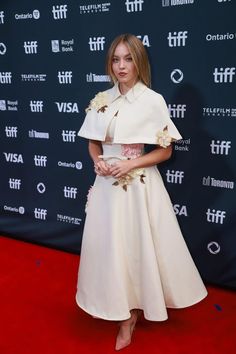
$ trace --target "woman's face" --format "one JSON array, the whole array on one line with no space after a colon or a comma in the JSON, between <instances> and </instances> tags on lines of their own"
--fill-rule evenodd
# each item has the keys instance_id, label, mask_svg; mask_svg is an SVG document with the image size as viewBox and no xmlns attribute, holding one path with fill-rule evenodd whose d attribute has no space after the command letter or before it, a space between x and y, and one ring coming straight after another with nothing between
<instances>
[{"instance_id":1,"label":"woman's face","mask_svg":"<svg viewBox=\"0 0 236 354\"><path fill-rule=\"evenodd\" d=\"M117 45L112 60L112 69L115 76L119 83L131 87L136 83L137 79L137 71L128 48L125 43L122 42Z\"/></svg>"}]
</instances>

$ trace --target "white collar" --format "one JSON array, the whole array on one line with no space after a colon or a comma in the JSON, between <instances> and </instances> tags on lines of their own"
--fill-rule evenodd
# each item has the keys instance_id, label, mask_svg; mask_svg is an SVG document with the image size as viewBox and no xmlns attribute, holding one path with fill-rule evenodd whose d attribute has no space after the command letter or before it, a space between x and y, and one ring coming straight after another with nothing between
<instances>
[{"instance_id":1,"label":"white collar","mask_svg":"<svg viewBox=\"0 0 236 354\"><path fill-rule=\"evenodd\" d=\"M118 82L110 89L111 96L111 102L115 101L118 98L122 96L126 97L127 99L130 103L134 102L145 89L147 89L147 86L145 85L140 81L139 81L124 95L122 95L119 89Z\"/></svg>"}]
</instances>

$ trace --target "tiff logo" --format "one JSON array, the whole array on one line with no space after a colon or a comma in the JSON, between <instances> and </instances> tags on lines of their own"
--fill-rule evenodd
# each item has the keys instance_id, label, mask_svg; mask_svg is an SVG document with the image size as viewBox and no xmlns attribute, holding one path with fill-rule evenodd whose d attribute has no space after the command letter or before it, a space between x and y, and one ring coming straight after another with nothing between
<instances>
[{"instance_id":1,"label":"tiff logo","mask_svg":"<svg viewBox=\"0 0 236 354\"><path fill-rule=\"evenodd\" d=\"M11 189L15 189L20 190L21 183L21 179L19 179L9 178L9 188Z\"/></svg>"},{"instance_id":2,"label":"tiff logo","mask_svg":"<svg viewBox=\"0 0 236 354\"><path fill-rule=\"evenodd\" d=\"M46 220L47 213L47 209L45 209L35 208L34 211L34 215L36 219Z\"/></svg>"},{"instance_id":3,"label":"tiff logo","mask_svg":"<svg viewBox=\"0 0 236 354\"><path fill-rule=\"evenodd\" d=\"M215 143L215 140L212 140L210 145L211 147L211 153L213 154L228 155L229 151L229 150L231 147L231 141L221 141L217 140Z\"/></svg>"},{"instance_id":4,"label":"tiff logo","mask_svg":"<svg viewBox=\"0 0 236 354\"><path fill-rule=\"evenodd\" d=\"M47 156L41 155L34 155L34 160L35 166L46 167L47 161Z\"/></svg>"},{"instance_id":5,"label":"tiff logo","mask_svg":"<svg viewBox=\"0 0 236 354\"><path fill-rule=\"evenodd\" d=\"M167 182L169 183L182 184L182 183L184 176L184 171L180 171L176 170L177 171L171 170L173 171L167 170L166 174L167 178Z\"/></svg>"},{"instance_id":6,"label":"tiff logo","mask_svg":"<svg viewBox=\"0 0 236 354\"><path fill-rule=\"evenodd\" d=\"M38 46L37 41L25 41L24 44L24 49L26 54L37 54L37 48Z\"/></svg>"},{"instance_id":7,"label":"tiff logo","mask_svg":"<svg viewBox=\"0 0 236 354\"><path fill-rule=\"evenodd\" d=\"M71 84L72 80L72 71L58 71L58 79L60 84Z\"/></svg>"},{"instance_id":8,"label":"tiff logo","mask_svg":"<svg viewBox=\"0 0 236 354\"><path fill-rule=\"evenodd\" d=\"M75 187L70 187L64 186L64 197L67 198L76 199L77 193L77 188Z\"/></svg>"},{"instance_id":9,"label":"tiff logo","mask_svg":"<svg viewBox=\"0 0 236 354\"><path fill-rule=\"evenodd\" d=\"M3 84L11 84L12 73L10 72L0 72L0 83Z\"/></svg>"},{"instance_id":10,"label":"tiff logo","mask_svg":"<svg viewBox=\"0 0 236 354\"><path fill-rule=\"evenodd\" d=\"M126 6L126 11L129 12L135 12L142 11L142 5L144 2L144 0L126 0L125 4Z\"/></svg>"},{"instance_id":11,"label":"tiff logo","mask_svg":"<svg viewBox=\"0 0 236 354\"><path fill-rule=\"evenodd\" d=\"M235 67L230 67L232 68L226 67L228 68L215 68L214 73L213 71L214 81L216 83L231 83L233 82L233 78L235 74Z\"/></svg>"},{"instance_id":12,"label":"tiff logo","mask_svg":"<svg viewBox=\"0 0 236 354\"><path fill-rule=\"evenodd\" d=\"M4 11L0 11L0 24L4 24Z\"/></svg>"},{"instance_id":13,"label":"tiff logo","mask_svg":"<svg viewBox=\"0 0 236 354\"><path fill-rule=\"evenodd\" d=\"M104 50L105 38L106 37L90 37L89 40L88 44L89 44L90 51L97 51Z\"/></svg>"},{"instance_id":14,"label":"tiff logo","mask_svg":"<svg viewBox=\"0 0 236 354\"><path fill-rule=\"evenodd\" d=\"M31 113L32 112L42 112L43 110L43 101L32 101L31 99L30 104Z\"/></svg>"},{"instance_id":15,"label":"tiff logo","mask_svg":"<svg viewBox=\"0 0 236 354\"><path fill-rule=\"evenodd\" d=\"M76 132L77 131L66 130L62 130L62 138L64 142L75 142Z\"/></svg>"},{"instance_id":16,"label":"tiff logo","mask_svg":"<svg viewBox=\"0 0 236 354\"><path fill-rule=\"evenodd\" d=\"M55 20L62 19L66 19L67 15L67 5L54 5L52 8L53 17Z\"/></svg>"},{"instance_id":17,"label":"tiff logo","mask_svg":"<svg viewBox=\"0 0 236 354\"><path fill-rule=\"evenodd\" d=\"M169 47L176 47L185 46L187 37L188 31L181 31L177 32L173 32L173 35L172 32L169 32L169 34L167 38L168 39L168 43Z\"/></svg>"},{"instance_id":18,"label":"tiff logo","mask_svg":"<svg viewBox=\"0 0 236 354\"><path fill-rule=\"evenodd\" d=\"M169 104L168 107L171 118L184 118L186 110L186 105L184 104L176 104L178 105L174 104Z\"/></svg>"},{"instance_id":19,"label":"tiff logo","mask_svg":"<svg viewBox=\"0 0 236 354\"><path fill-rule=\"evenodd\" d=\"M218 223L223 224L224 220L224 219L226 216L226 212L224 211L212 209L212 210L208 208L206 213L207 217L207 221L213 223Z\"/></svg>"},{"instance_id":20,"label":"tiff logo","mask_svg":"<svg viewBox=\"0 0 236 354\"><path fill-rule=\"evenodd\" d=\"M17 135L18 129L19 128L15 127L6 126L5 129L6 137L15 138L17 138Z\"/></svg>"}]
</instances>

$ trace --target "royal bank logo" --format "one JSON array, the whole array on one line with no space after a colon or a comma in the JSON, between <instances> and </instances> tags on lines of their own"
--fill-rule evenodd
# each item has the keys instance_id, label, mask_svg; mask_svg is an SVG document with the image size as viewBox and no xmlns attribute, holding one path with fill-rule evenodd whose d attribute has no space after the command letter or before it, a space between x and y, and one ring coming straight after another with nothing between
<instances>
[{"instance_id":1,"label":"royal bank logo","mask_svg":"<svg viewBox=\"0 0 236 354\"><path fill-rule=\"evenodd\" d=\"M89 37L89 41L88 42L90 51L103 51L104 49L105 41L105 37Z\"/></svg>"},{"instance_id":2,"label":"royal bank logo","mask_svg":"<svg viewBox=\"0 0 236 354\"><path fill-rule=\"evenodd\" d=\"M211 149L211 153L213 154L222 155L228 155L231 147L231 141L228 141L212 140L210 145Z\"/></svg>"},{"instance_id":3,"label":"royal bank logo","mask_svg":"<svg viewBox=\"0 0 236 354\"><path fill-rule=\"evenodd\" d=\"M39 113L43 112L43 101L30 100L30 108L31 112L35 113L35 112Z\"/></svg>"},{"instance_id":4,"label":"royal bank logo","mask_svg":"<svg viewBox=\"0 0 236 354\"><path fill-rule=\"evenodd\" d=\"M212 187L228 189L234 189L235 183L234 185L234 181L222 180L217 179L209 176L205 177L203 177L202 182L203 185L208 187Z\"/></svg>"},{"instance_id":5,"label":"royal bank logo","mask_svg":"<svg viewBox=\"0 0 236 354\"><path fill-rule=\"evenodd\" d=\"M20 190L21 186L21 179L9 178L9 188L12 189Z\"/></svg>"},{"instance_id":6,"label":"royal bank logo","mask_svg":"<svg viewBox=\"0 0 236 354\"><path fill-rule=\"evenodd\" d=\"M150 42L149 37L148 35L137 35L137 39L138 37L142 42L144 46L149 47L151 46Z\"/></svg>"},{"instance_id":7,"label":"royal bank logo","mask_svg":"<svg viewBox=\"0 0 236 354\"><path fill-rule=\"evenodd\" d=\"M72 187L64 186L63 192L64 190L64 196L65 198L76 199L77 193L78 192L76 187Z\"/></svg>"},{"instance_id":8,"label":"royal bank logo","mask_svg":"<svg viewBox=\"0 0 236 354\"><path fill-rule=\"evenodd\" d=\"M25 213L25 208L23 206L17 207L15 207L4 205L3 209L6 211L8 211L18 213L22 215Z\"/></svg>"},{"instance_id":9,"label":"royal bank logo","mask_svg":"<svg viewBox=\"0 0 236 354\"><path fill-rule=\"evenodd\" d=\"M29 137L32 138L47 139L49 139L49 133L47 132L39 132L35 130L30 130L29 133Z\"/></svg>"},{"instance_id":10,"label":"royal bank logo","mask_svg":"<svg viewBox=\"0 0 236 354\"><path fill-rule=\"evenodd\" d=\"M58 71L58 78L59 84L71 84L72 82L72 71Z\"/></svg>"},{"instance_id":11,"label":"royal bank logo","mask_svg":"<svg viewBox=\"0 0 236 354\"><path fill-rule=\"evenodd\" d=\"M183 72L179 69L174 69L171 73L170 77L171 77L172 82L177 83L175 84L179 84L183 80L184 76Z\"/></svg>"},{"instance_id":12,"label":"royal bank logo","mask_svg":"<svg viewBox=\"0 0 236 354\"><path fill-rule=\"evenodd\" d=\"M34 81L45 82L46 80L47 75L45 74L21 74L21 80L24 81Z\"/></svg>"},{"instance_id":13,"label":"royal bank logo","mask_svg":"<svg viewBox=\"0 0 236 354\"><path fill-rule=\"evenodd\" d=\"M78 115L79 111L78 105L75 101L74 103L72 102L55 102L56 105L59 113L77 113Z\"/></svg>"},{"instance_id":14,"label":"royal bank logo","mask_svg":"<svg viewBox=\"0 0 236 354\"><path fill-rule=\"evenodd\" d=\"M176 6L181 5L179 6L183 5L187 5L194 4L194 0L162 0L162 7Z\"/></svg>"},{"instance_id":15,"label":"royal bank logo","mask_svg":"<svg viewBox=\"0 0 236 354\"><path fill-rule=\"evenodd\" d=\"M23 158L22 154L15 153L11 153L3 152L4 156L5 156L6 162L15 163L22 163L23 165L24 161L23 163Z\"/></svg>"},{"instance_id":16,"label":"royal bank logo","mask_svg":"<svg viewBox=\"0 0 236 354\"><path fill-rule=\"evenodd\" d=\"M66 162L58 161L58 165L59 167L70 168L74 168L80 170L83 168L83 165L81 161L77 161L74 163L70 162Z\"/></svg>"},{"instance_id":17,"label":"royal bank logo","mask_svg":"<svg viewBox=\"0 0 236 354\"><path fill-rule=\"evenodd\" d=\"M206 214L207 218L207 222L212 223L217 223L223 224L226 216L226 211L212 209L208 208Z\"/></svg>"},{"instance_id":18,"label":"royal bank logo","mask_svg":"<svg viewBox=\"0 0 236 354\"><path fill-rule=\"evenodd\" d=\"M18 111L18 101L16 100L17 101L4 100L0 100L0 111Z\"/></svg>"},{"instance_id":19,"label":"royal bank logo","mask_svg":"<svg viewBox=\"0 0 236 354\"><path fill-rule=\"evenodd\" d=\"M18 20L30 20L28 19L38 20L40 18L40 14L39 10L35 9L32 13L25 13L19 14L15 14L15 19Z\"/></svg>"},{"instance_id":20,"label":"royal bank logo","mask_svg":"<svg viewBox=\"0 0 236 354\"><path fill-rule=\"evenodd\" d=\"M4 11L0 11L0 24L4 24Z\"/></svg>"},{"instance_id":21,"label":"royal bank logo","mask_svg":"<svg viewBox=\"0 0 236 354\"><path fill-rule=\"evenodd\" d=\"M82 219L76 217L68 216L60 214L57 214L57 221L71 224L80 225L82 220Z\"/></svg>"},{"instance_id":22,"label":"royal bank logo","mask_svg":"<svg viewBox=\"0 0 236 354\"><path fill-rule=\"evenodd\" d=\"M232 83L235 75L235 67L228 67L224 68L220 67L222 68L215 68L213 74L215 84L216 83Z\"/></svg>"},{"instance_id":23,"label":"royal bank logo","mask_svg":"<svg viewBox=\"0 0 236 354\"><path fill-rule=\"evenodd\" d=\"M2 42L0 42L0 55L5 55L5 54L7 50L6 45Z\"/></svg>"},{"instance_id":24,"label":"royal bank logo","mask_svg":"<svg viewBox=\"0 0 236 354\"><path fill-rule=\"evenodd\" d=\"M236 108L232 108L214 107L203 107L203 116L210 117L217 117L221 118L228 117L236 117Z\"/></svg>"},{"instance_id":25,"label":"royal bank logo","mask_svg":"<svg viewBox=\"0 0 236 354\"><path fill-rule=\"evenodd\" d=\"M106 13L110 11L111 2L107 2L105 3L100 3L85 5L81 5L79 6L80 14L89 14Z\"/></svg>"},{"instance_id":26,"label":"royal bank logo","mask_svg":"<svg viewBox=\"0 0 236 354\"><path fill-rule=\"evenodd\" d=\"M35 166L40 167L46 167L47 163L47 156L43 155L34 155L34 162Z\"/></svg>"},{"instance_id":27,"label":"royal bank logo","mask_svg":"<svg viewBox=\"0 0 236 354\"><path fill-rule=\"evenodd\" d=\"M11 84L12 82L11 83L12 79L12 73L10 72L0 72L0 83L3 84Z\"/></svg>"},{"instance_id":28,"label":"royal bank logo","mask_svg":"<svg viewBox=\"0 0 236 354\"><path fill-rule=\"evenodd\" d=\"M186 44L186 40L188 37L188 31L181 31L177 32L169 32L167 39L168 39L168 43L169 47L178 47L185 46Z\"/></svg>"},{"instance_id":29,"label":"royal bank logo","mask_svg":"<svg viewBox=\"0 0 236 354\"><path fill-rule=\"evenodd\" d=\"M143 8L144 0L126 0L125 3L126 7L126 11L129 13L132 12L139 12L143 11Z\"/></svg>"},{"instance_id":30,"label":"royal bank logo","mask_svg":"<svg viewBox=\"0 0 236 354\"><path fill-rule=\"evenodd\" d=\"M186 108L186 104L169 104L168 107L171 118L185 118Z\"/></svg>"},{"instance_id":31,"label":"royal bank logo","mask_svg":"<svg viewBox=\"0 0 236 354\"><path fill-rule=\"evenodd\" d=\"M53 19L55 20L59 20L66 19L67 17L67 4L63 5L54 5L52 8Z\"/></svg>"},{"instance_id":32,"label":"royal bank logo","mask_svg":"<svg viewBox=\"0 0 236 354\"><path fill-rule=\"evenodd\" d=\"M36 41L25 41L23 47L24 45L25 54L37 54L38 42Z\"/></svg>"},{"instance_id":33,"label":"royal bank logo","mask_svg":"<svg viewBox=\"0 0 236 354\"><path fill-rule=\"evenodd\" d=\"M75 51L74 50L74 39L70 39L72 40L51 40L51 44L52 52L57 53L61 52L66 53Z\"/></svg>"},{"instance_id":34,"label":"royal bank logo","mask_svg":"<svg viewBox=\"0 0 236 354\"><path fill-rule=\"evenodd\" d=\"M110 82L111 80L109 75L101 75L93 73L88 73L90 74L86 74L86 81L91 83L92 82Z\"/></svg>"},{"instance_id":35,"label":"royal bank logo","mask_svg":"<svg viewBox=\"0 0 236 354\"><path fill-rule=\"evenodd\" d=\"M35 208L34 211L34 215L35 219L44 220L46 220L47 214L47 209Z\"/></svg>"},{"instance_id":36,"label":"royal bank logo","mask_svg":"<svg viewBox=\"0 0 236 354\"><path fill-rule=\"evenodd\" d=\"M63 142L65 142L74 143L75 141L76 135L76 131L68 130L62 130L62 138Z\"/></svg>"},{"instance_id":37,"label":"royal bank logo","mask_svg":"<svg viewBox=\"0 0 236 354\"><path fill-rule=\"evenodd\" d=\"M5 129L5 133L7 138L17 138L18 128L19 127L13 126L6 126Z\"/></svg>"},{"instance_id":38,"label":"royal bank logo","mask_svg":"<svg viewBox=\"0 0 236 354\"><path fill-rule=\"evenodd\" d=\"M188 139L184 139L175 141L174 145L174 149L177 151L187 152L191 149L190 148L191 143L190 138Z\"/></svg>"},{"instance_id":39,"label":"royal bank logo","mask_svg":"<svg viewBox=\"0 0 236 354\"><path fill-rule=\"evenodd\" d=\"M166 175L167 179L166 179L168 183L181 184L182 184L184 177L184 171L175 170L171 170L170 172L169 168L166 173Z\"/></svg>"},{"instance_id":40,"label":"royal bank logo","mask_svg":"<svg viewBox=\"0 0 236 354\"><path fill-rule=\"evenodd\" d=\"M187 209L186 205L184 205L174 204L173 206L175 214L179 216L183 216L187 217L188 215Z\"/></svg>"},{"instance_id":41,"label":"royal bank logo","mask_svg":"<svg viewBox=\"0 0 236 354\"><path fill-rule=\"evenodd\" d=\"M236 33L227 33L223 34L207 34L206 37L206 41L210 42L213 41L217 41L232 40L236 39Z\"/></svg>"},{"instance_id":42,"label":"royal bank logo","mask_svg":"<svg viewBox=\"0 0 236 354\"><path fill-rule=\"evenodd\" d=\"M221 249L220 245L217 242L213 241L209 243L208 242L207 248L210 253L215 255L219 253Z\"/></svg>"}]
</instances>

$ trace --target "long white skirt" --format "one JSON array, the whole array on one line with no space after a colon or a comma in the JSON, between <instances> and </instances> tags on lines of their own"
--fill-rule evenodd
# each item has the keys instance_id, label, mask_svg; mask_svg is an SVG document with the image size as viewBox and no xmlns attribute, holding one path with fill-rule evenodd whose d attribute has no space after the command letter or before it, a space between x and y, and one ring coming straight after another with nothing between
<instances>
[{"instance_id":1,"label":"long white skirt","mask_svg":"<svg viewBox=\"0 0 236 354\"><path fill-rule=\"evenodd\" d=\"M121 185L113 185L116 180L112 177L97 176L89 198L83 237L78 278L78 289L76 295L77 304L84 310L93 316L108 320L124 320L130 318L130 309L142 309L147 320L162 321L167 319L167 308L184 308L199 302L207 295L206 289L188 250L182 235L168 194L163 183L160 173L156 167L145 168L145 177L136 176L124 189ZM117 156L117 146L113 147Z\"/></svg>"}]
</instances>

